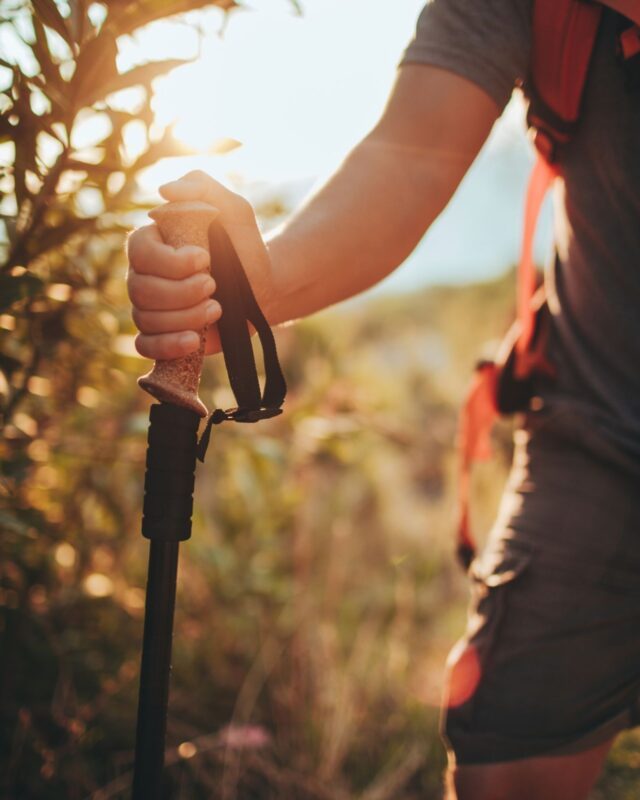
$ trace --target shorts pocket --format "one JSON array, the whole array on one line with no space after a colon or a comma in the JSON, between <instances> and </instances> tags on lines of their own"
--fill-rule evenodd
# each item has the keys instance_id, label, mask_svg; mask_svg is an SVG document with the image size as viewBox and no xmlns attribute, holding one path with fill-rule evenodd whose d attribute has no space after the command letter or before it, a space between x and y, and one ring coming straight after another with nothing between
<instances>
[{"instance_id":1,"label":"shorts pocket","mask_svg":"<svg viewBox=\"0 0 640 800\"><path fill-rule=\"evenodd\" d=\"M474 722L474 710L478 695L482 690L483 678L491 668L500 646L500 634L509 606L509 595L526 571L531 561L532 555L530 551L510 548L486 551L472 563L469 573L472 581L472 596L466 632L449 653L443 706L444 718L444 732L447 739L453 743L453 728L460 727L470 730Z\"/></svg>"},{"instance_id":2,"label":"shorts pocket","mask_svg":"<svg viewBox=\"0 0 640 800\"><path fill-rule=\"evenodd\" d=\"M525 572L531 561L533 553L531 549L521 544L516 545L511 542L500 541L496 544L487 548L480 556L475 559L470 568L470 576L473 582L489 589L506 585L514 581Z\"/></svg>"}]
</instances>

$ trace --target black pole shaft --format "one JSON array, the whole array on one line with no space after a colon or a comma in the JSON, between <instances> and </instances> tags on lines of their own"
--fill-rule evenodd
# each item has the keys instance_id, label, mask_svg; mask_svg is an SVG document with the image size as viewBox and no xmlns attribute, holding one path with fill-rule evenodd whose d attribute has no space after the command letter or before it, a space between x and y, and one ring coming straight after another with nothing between
<instances>
[{"instance_id":1,"label":"black pole shaft","mask_svg":"<svg viewBox=\"0 0 640 800\"><path fill-rule=\"evenodd\" d=\"M133 800L159 800L162 796L162 785L171 663L173 619L175 605L179 542L152 541L150 545L149 562L140 682L133 791Z\"/></svg>"},{"instance_id":2,"label":"black pole shaft","mask_svg":"<svg viewBox=\"0 0 640 800\"><path fill-rule=\"evenodd\" d=\"M132 800L163 800L163 771L166 733L179 544L190 537L198 426L201 419L194 412L168 403L151 406L145 481L142 533L150 542L139 696Z\"/></svg>"}]
</instances>

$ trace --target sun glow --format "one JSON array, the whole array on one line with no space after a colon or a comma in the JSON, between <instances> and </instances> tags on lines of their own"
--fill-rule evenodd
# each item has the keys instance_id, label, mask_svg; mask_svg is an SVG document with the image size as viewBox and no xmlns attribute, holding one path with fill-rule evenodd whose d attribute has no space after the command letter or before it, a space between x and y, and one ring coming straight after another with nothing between
<instances>
[{"instance_id":1,"label":"sun glow","mask_svg":"<svg viewBox=\"0 0 640 800\"><path fill-rule=\"evenodd\" d=\"M203 168L220 179L241 176L246 180L287 181L318 176L334 168L351 145L377 120L394 77L395 68L413 31L423 0L396 0L392 8L382 0L306 0L303 15L294 14L288 0L262 0L252 9L235 10L226 21L217 9L191 13L181 20L158 22L120 44L119 64L122 69L149 59L190 58L194 61L155 81L154 109L158 126L173 124L175 134L195 155L155 166L147 174L148 189L191 168ZM236 139L244 146L235 150L228 145ZM214 154L226 150L224 157Z\"/></svg>"}]
</instances>

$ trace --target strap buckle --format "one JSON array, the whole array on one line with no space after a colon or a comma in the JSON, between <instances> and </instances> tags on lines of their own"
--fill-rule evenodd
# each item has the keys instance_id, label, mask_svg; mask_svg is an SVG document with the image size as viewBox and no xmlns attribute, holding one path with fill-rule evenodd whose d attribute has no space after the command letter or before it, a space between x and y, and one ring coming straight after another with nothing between
<instances>
[{"instance_id":1,"label":"strap buckle","mask_svg":"<svg viewBox=\"0 0 640 800\"><path fill-rule=\"evenodd\" d=\"M244 409L240 408L220 409L215 409L209 416L202 434L198 440L196 453L199 461L204 462L210 440L212 427L221 424L226 421L231 421L243 423L254 423L264 419L272 418L282 414L282 408L278 407L262 407L255 409Z\"/></svg>"}]
</instances>

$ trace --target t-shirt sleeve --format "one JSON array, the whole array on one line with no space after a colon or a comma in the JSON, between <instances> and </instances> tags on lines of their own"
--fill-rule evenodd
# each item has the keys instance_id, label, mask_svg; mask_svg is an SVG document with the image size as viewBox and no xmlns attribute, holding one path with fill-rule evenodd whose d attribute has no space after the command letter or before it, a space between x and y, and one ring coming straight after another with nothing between
<instances>
[{"instance_id":1,"label":"t-shirt sleeve","mask_svg":"<svg viewBox=\"0 0 640 800\"><path fill-rule=\"evenodd\" d=\"M414 39L410 42L400 64L417 63L430 64L453 72L473 82L486 92L503 108L511 96L515 83L526 76L530 56L533 0L430 0L420 14Z\"/></svg>"}]
</instances>

